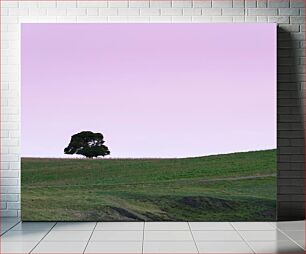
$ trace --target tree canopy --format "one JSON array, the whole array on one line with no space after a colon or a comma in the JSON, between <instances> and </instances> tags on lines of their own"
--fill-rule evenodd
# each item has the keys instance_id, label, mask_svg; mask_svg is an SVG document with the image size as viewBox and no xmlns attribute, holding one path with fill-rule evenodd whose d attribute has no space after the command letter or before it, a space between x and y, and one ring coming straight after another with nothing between
<instances>
[{"instance_id":1,"label":"tree canopy","mask_svg":"<svg viewBox=\"0 0 306 254\"><path fill-rule=\"evenodd\" d=\"M90 131L83 131L81 132L76 134L72 136L69 145L64 149L64 153L67 154L77 154L82 155L88 158L98 157L99 156L103 156L103 157L110 154L108 147L104 145L105 141L103 140L104 138L102 134L100 133L94 133Z\"/></svg>"}]
</instances>

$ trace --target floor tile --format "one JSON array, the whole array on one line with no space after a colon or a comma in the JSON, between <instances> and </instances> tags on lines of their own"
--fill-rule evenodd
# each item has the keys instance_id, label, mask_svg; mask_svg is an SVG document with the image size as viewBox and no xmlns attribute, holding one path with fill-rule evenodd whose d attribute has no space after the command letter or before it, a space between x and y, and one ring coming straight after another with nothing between
<instances>
[{"instance_id":1,"label":"floor tile","mask_svg":"<svg viewBox=\"0 0 306 254\"><path fill-rule=\"evenodd\" d=\"M274 230L275 228L268 222L233 222L232 224L235 229L238 230L270 230Z\"/></svg>"},{"instance_id":2,"label":"floor tile","mask_svg":"<svg viewBox=\"0 0 306 254\"><path fill-rule=\"evenodd\" d=\"M53 231L71 231L75 230L79 231L83 230L88 231L93 230L96 224L96 222L58 222L54 227L52 230Z\"/></svg>"},{"instance_id":3,"label":"floor tile","mask_svg":"<svg viewBox=\"0 0 306 254\"><path fill-rule=\"evenodd\" d=\"M284 234L276 230L272 230L274 231L239 231L239 232L243 238L247 241L275 241L290 240Z\"/></svg>"},{"instance_id":4,"label":"floor tile","mask_svg":"<svg viewBox=\"0 0 306 254\"><path fill-rule=\"evenodd\" d=\"M87 242L40 242L36 248L34 249L32 253L57 253L72 253L76 254L79 253L83 253L84 250L86 246Z\"/></svg>"},{"instance_id":5,"label":"floor tile","mask_svg":"<svg viewBox=\"0 0 306 254\"><path fill-rule=\"evenodd\" d=\"M96 227L95 230L114 230L116 231L127 230L129 231L138 230L142 231L144 227L144 222L99 222Z\"/></svg>"},{"instance_id":6,"label":"floor tile","mask_svg":"<svg viewBox=\"0 0 306 254\"><path fill-rule=\"evenodd\" d=\"M252 249L244 242L242 241L238 242L197 242L197 246L199 250L200 253L253 253Z\"/></svg>"},{"instance_id":7,"label":"floor tile","mask_svg":"<svg viewBox=\"0 0 306 254\"><path fill-rule=\"evenodd\" d=\"M93 231L78 231L75 230L71 231L50 231L43 240L44 241L48 241L60 242L65 241L72 242L76 242L80 241L80 242L84 241L88 241L92 232Z\"/></svg>"},{"instance_id":8,"label":"floor tile","mask_svg":"<svg viewBox=\"0 0 306 254\"><path fill-rule=\"evenodd\" d=\"M144 242L143 251L143 253L151 253L149 254L155 253L153 254L162 253L170 253L172 254L187 253L189 254L198 253L196 247L195 243L190 241L191 242Z\"/></svg>"},{"instance_id":9,"label":"floor tile","mask_svg":"<svg viewBox=\"0 0 306 254\"><path fill-rule=\"evenodd\" d=\"M192 235L190 231L168 231L162 230L164 231L145 231L144 234L144 241L193 241Z\"/></svg>"},{"instance_id":10,"label":"floor tile","mask_svg":"<svg viewBox=\"0 0 306 254\"><path fill-rule=\"evenodd\" d=\"M292 230L290 231L282 231L285 235L289 236L291 239L292 240L298 243L301 247L305 248L305 231L301 230Z\"/></svg>"},{"instance_id":11,"label":"floor tile","mask_svg":"<svg viewBox=\"0 0 306 254\"><path fill-rule=\"evenodd\" d=\"M193 236L196 242L197 241L242 241L242 239L236 231L192 231Z\"/></svg>"},{"instance_id":12,"label":"floor tile","mask_svg":"<svg viewBox=\"0 0 306 254\"><path fill-rule=\"evenodd\" d=\"M256 253L285 253L287 254L302 253L300 254L304 253L304 250L292 242L290 241L275 241L255 242L251 242L253 241L249 242L250 246L254 249Z\"/></svg>"},{"instance_id":13,"label":"floor tile","mask_svg":"<svg viewBox=\"0 0 306 254\"><path fill-rule=\"evenodd\" d=\"M304 230L305 232L305 221L286 221L284 222L277 222L276 221L275 226L278 228L282 230Z\"/></svg>"},{"instance_id":14,"label":"floor tile","mask_svg":"<svg viewBox=\"0 0 306 254\"><path fill-rule=\"evenodd\" d=\"M47 233L48 232L32 231L8 231L8 232L1 236L1 241L12 242L31 242L40 241Z\"/></svg>"},{"instance_id":15,"label":"floor tile","mask_svg":"<svg viewBox=\"0 0 306 254\"><path fill-rule=\"evenodd\" d=\"M145 222L145 226L144 229L147 230L181 230L185 230L189 231L190 230L189 226L187 222Z\"/></svg>"},{"instance_id":16,"label":"floor tile","mask_svg":"<svg viewBox=\"0 0 306 254\"><path fill-rule=\"evenodd\" d=\"M217 230L222 231L220 230L229 231L233 231L235 230L231 224L232 223L226 222L189 222L189 223L191 230L205 230L203 231L210 230Z\"/></svg>"},{"instance_id":17,"label":"floor tile","mask_svg":"<svg viewBox=\"0 0 306 254\"><path fill-rule=\"evenodd\" d=\"M37 242L2 242L1 245L1 249L0 253L28 253L36 246Z\"/></svg>"},{"instance_id":18,"label":"floor tile","mask_svg":"<svg viewBox=\"0 0 306 254\"><path fill-rule=\"evenodd\" d=\"M20 222L14 227L10 230L17 231L49 231L55 224L55 222Z\"/></svg>"},{"instance_id":19,"label":"floor tile","mask_svg":"<svg viewBox=\"0 0 306 254\"><path fill-rule=\"evenodd\" d=\"M1 234L2 234L9 230L19 223L21 221L19 221L15 219L14 220L8 221L7 220L3 222L2 220L0 223L0 228ZM1 221L1 217L0 219Z\"/></svg>"},{"instance_id":20,"label":"floor tile","mask_svg":"<svg viewBox=\"0 0 306 254\"><path fill-rule=\"evenodd\" d=\"M126 253L134 253L132 254L142 253L142 242L89 242L89 243L86 249L85 253Z\"/></svg>"},{"instance_id":21,"label":"floor tile","mask_svg":"<svg viewBox=\"0 0 306 254\"><path fill-rule=\"evenodd\" d=\"M98 241L96 242L103 241L142 241L143 239L143 231L94 231L90 240L91 241Z\"/></svg>"}]
</instances>

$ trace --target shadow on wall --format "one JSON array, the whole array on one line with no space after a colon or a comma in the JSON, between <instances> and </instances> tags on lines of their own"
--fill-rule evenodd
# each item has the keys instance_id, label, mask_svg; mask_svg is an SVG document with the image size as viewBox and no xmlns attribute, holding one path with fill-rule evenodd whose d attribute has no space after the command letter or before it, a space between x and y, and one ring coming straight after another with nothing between
<instances>
[{"instance_id":1,"label":"shadow on wall","mask_svg":"<svg viewBox=\"0 0 306 254\"><path fill-rule=\"evenodd\" d=\"M282 28L278 27L277 35L278 39L277 54L278 59L277 70L277 144L278 160L277 165L278 169L277 211L277 216L278 220L305 219L305 167L305 150L304 146L305 142L304 125L303 92L304 76L299 69L305 66L299 65L300 57L298 48L301 41L294 40L291 33Z\"/></svg>"}]
</instances>

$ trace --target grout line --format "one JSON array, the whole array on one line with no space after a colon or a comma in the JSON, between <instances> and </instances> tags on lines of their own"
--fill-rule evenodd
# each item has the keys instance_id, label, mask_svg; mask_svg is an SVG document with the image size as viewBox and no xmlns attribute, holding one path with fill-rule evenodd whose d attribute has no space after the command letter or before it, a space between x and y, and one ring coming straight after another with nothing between
<instances>
[{"instance_id":1,"label":"grout line","mask_svg":"<svg viewBox=\"0 0 306 254\"><path fill-rule=\"evenodd\" d=\"M200 252L198 248L197 244L193 235L193 233L190 226L189 222L187 222L190 232L192 236L192 238L196 247L197 253L201 253Z\"/></svg>"},{"instance_id":2,"label":"grout line","mask_svg":"<svg viewBox=\"0 0 306 254\"><path fill-rule=\"evenodd\" d=\"M230 222L230 223L232 226L242 239L252 251L253 253L257 253L256 252L248 242L248 241L244 239L244 237L240 234L239 230L237 230L233 224L233 223Z\"/></svg>"},{"instance_id":3,"label":"grout line","mask_svg":"<svg viewBox=\"0 0 306 254\"><path fill-rule=\"evenodd\" d=\"M304 250L306 249L302 246L292 238L288 235L285 233L286 232L278 228L275 228L282 233L293 242Z\"/></svg>"},{"instance_id":4,"label":"grout line","mask_svg":"<svg viewBox=\"0 0 306 254\"><path fill-rule=\"evenodd\" d=\"M141 253L143 254L144 248L144 241L145 227L145 222L144 220L143 227L143 232L142 245L142 249Z\"/></svg>"},{"instance_id":5,"label":"grout line","mask_svg":"<svg viewBox=\"0 0 306 254\"><path fill-rule=\"evenodd\" d=\"M56 221L55 223L49 230L38 242L29 252L29 253L33 253L32 252L39 244L50 232L55 226L57 223Z\"/></svg>"},{"instance_id":6,"label":"grout line","mask_svg":"<svg viewBox=\"0 0 306 254\"><path fill-rule=\"evenodd\" d=\"M84 254L86 250L92 236L96 228L98 222L97 221L94 227L88 240L84 249L83 254Z\"/></svg>"},{"instance_id":7,"label":"grout line","mask_svg":"<svg viewBox=\"0 0 306 254\"><path fill-rule=\"evenodd\" d=\"M22 220L19 221L15 224L14 224L9 228L2 233L0 235L1 237L3 235L12 229L17 225L22 222L20 221Z\"/></svg>"}]
</instances>

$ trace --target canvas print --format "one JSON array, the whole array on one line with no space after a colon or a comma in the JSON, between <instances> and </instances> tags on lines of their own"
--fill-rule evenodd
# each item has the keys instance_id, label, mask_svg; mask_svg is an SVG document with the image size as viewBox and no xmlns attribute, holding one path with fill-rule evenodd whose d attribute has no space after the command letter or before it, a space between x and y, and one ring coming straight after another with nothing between
<instances>
[{"instance_id":1,"label":"canvas print","mask_svg":"<svg viewBox=\"0 0 306 254\"><path fill-rule=\"evenodd\" d=\"M22 219L32 221L230 221L275 221L276 199L276 24L125 24L21 24L22 143L21 173L22 177Z\"/></svg>"}]
</instances>

